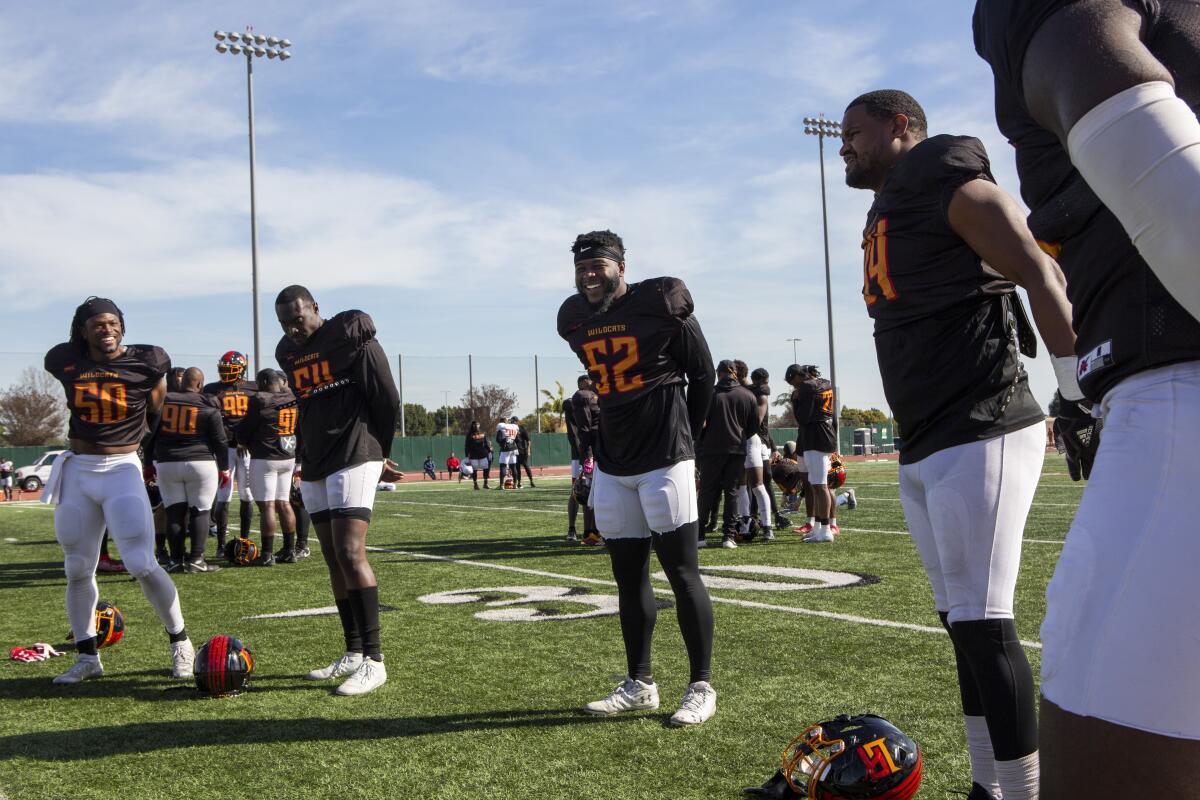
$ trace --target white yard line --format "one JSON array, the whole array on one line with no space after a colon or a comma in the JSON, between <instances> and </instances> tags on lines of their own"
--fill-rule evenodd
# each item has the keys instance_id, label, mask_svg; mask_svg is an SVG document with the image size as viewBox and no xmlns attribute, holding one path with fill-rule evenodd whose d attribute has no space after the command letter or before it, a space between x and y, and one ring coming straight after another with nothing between
<instances>
[{"instance_id":1,"label":"white yard line","mask_svg":"<svg viewBox=\"0 0 1200 800\"><path fill-rule=\"evenodd\" d=\"M713 602L749 608L768 610L845 622L940 635L947 635L943 628L859 616L850 614L757 602L713 595L710 590L710 596ZM375 547L366 547L372 552L397 554L413 558L502 571L539 577L585 583L616 588L616 583L612 581L564 574L475 560L459 559L449 557L395 549ZM669 588L653 587L656 593L669 596L673 593ZM1037 649L1041 648L1041 643L1022 640L1024 646Z\"/></svg>"}]
</instances>

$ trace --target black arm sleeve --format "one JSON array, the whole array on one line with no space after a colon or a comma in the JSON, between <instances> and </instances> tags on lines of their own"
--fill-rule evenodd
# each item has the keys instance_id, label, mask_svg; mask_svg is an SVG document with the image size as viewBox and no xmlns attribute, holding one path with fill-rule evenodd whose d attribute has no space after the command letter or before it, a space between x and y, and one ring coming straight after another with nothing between
<instances>
[{"instance_id":1,"label":"black arm sleeve","mask_svg":"<svg viewBox=\"0 0 1200 800\"><path fill-rule=\"evenodd\" d=\"M154 450L161 417L161 405L159 411L152 412L148 411L146 416L147 430L141 441L141 449L145 457L143 462L151 462L154 458Z\"/></svg>"},{"instance_id":2,"label":"black arm sleeve","mask_svg":"<svg viewBox=\"0 0 1200 800\"><path fill-rule=\"evenodd\" d=\"M714 391L715 370L706 340L695 316L688 316L683 322L671 345L671 353L683 367L688 380L686 401L693 440L698 438L706 418Z\"/></svg>"},{"instance_id":3,"label":"black arm sleeve","mask_svg":"<svg viewBox=\"0 0 1200 800\"><path fill-rule=\"evenodd\" d=\"M226 437L220 413L206 414L206 440L210 450L214 455L218 469L222 471L229 469L229 443ZM239 426L238 431L239 441L241 436L241 429L251 417L247 415Z\"/></svg>"},{"instance_id":4,"label":"black arm sleeve","mask_svg":"<svg viewBox=\"0 0 1200 800\"><path fill-rule=\"evenodd\" d=\"M373 339L367 343L359 357L357 378L368 402L369 431L378 441L385 458L390 454L399 408L399 395L390 368L387 357L378 341Z\"/></svg>"}]
</instances>

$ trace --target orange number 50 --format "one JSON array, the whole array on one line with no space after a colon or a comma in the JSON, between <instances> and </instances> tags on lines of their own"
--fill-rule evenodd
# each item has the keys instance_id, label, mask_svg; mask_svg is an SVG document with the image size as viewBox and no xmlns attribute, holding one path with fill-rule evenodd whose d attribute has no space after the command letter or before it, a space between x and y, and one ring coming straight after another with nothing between
<instances>
[{"instance_id":1,"label":"orange number 50","mask_svg":"<svg viewBox=\"0 0 1200 800\"><path fill-rule=\"evenodd\" d=\"M115 382L98 383L94 381L76 382L73 406L81 412L80 417L81 422L103 424L123 421L128 415L126 388L124 384Z\"/></svg>"},{"instance_id":2,"label":"orange number 50","mask_svg":"<svg viewBox=\"0 0 1200 800\"><path fill-rule=\"evenodd\" d=\"M876 223L875 230L865 238L862 245L864 252L864 283L863 294L868 306L873 305L878 299L880 294L889 301L897 299L898 294L895 290L889 275L888 255L886 234L888 227L887 217L880 217Z\"/></svg>"},{"instance_id":3,"label":"orange number 50","mask_svg":"<svg viewBox=\"0 0 1200 800\"><path fill-rule=\"evenodd\" d=\"M638 364L639 358L638 344L636 338L631 336L619 336L590 341L583 344L584 353L587 360L588 371L596 376L596 389L599 395L606 395L614 390L619 393L629 392L642 387L644 382L640 375L629 375L629 370ZM615 357L623 351L625 356L611 364L611 382L608 356Z\"/></svg>"}]
</instances>

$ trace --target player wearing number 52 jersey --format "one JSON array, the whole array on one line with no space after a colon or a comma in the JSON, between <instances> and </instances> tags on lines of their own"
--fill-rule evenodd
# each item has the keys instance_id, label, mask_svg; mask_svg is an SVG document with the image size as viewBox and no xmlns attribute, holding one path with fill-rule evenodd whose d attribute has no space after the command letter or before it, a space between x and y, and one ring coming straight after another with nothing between
<instances>
[{"instance_id":1,"label":"player wearing number 52 jersey","mask_svg":"<svg viewBox=\"0 0 1200 800\"><path fill-rule=\"evenodd\" d=\"M203 373L193 366L182 373L180 391L168 391L162 409L160 423L149 452L153 453L158 482L166 509L171 562L167 570L200 573L218 570L203 559L209 533L210 511L219 483L229 481L229 450L220 413L208 397L198 391L203 384ZM186 533L191 535L191 549L185 561L184 542Z\"/></svg>"},{"instance_id":2,"label":"player wearing number 52 jersey","mask_svg":"<svg viewBox=\"0 0 1200 800\"><path fill-rule=\"evenodd\" d=\"M245 355L236 351L227 351L218 362L219 381L208 384L202 389L203 393L214 398L221 413L230 450L229 459L239 497L239 528L241 537L248 537L252 520L253 496L249 479L249 453L237 447L235 428L248 411L250 399L257 390L255 383L245 380L248 361ZM234 482L226 482L220 487L214 508L214 520L217 526L218 552L223 552L228 529L228 505L232 498Z\"/></svg>"},{"instance_id":3,"label":"player wearing number 52 jersey","mask_svg":"<svg viewBox=\"0 0 1200 800\"><path fill-rule=\"evenodd\" d=\"M609 714L658 706L658 692L651 671L651 641L657 607L647 572L652 545L674 590L678 619L690 662L691 678L683 702L670 721L681 725L701 723L715 712L716 692L709 683L713 624L711 603L698 571L698 523L693 441L705 419L714 388L714 370L709 350L693 311L692 297L683 282L670 276L626 284L623 241L615 233L604 231L579 235L573 246L577 292L563 303L558 313L558 331L588 370L598 399L600 423L593 445L597 466L588 503L594 507L596 524L607 545L619 593L620 621L627 657L628 677L610 695L584 707L589 714Z\"/></svg>"},{"instance_id":4,"label":"player wearing number 52 jersey","mask_svg":"<svg viewBox=\"0 0 1200 800\"><path fill-rule=\"evenodd\" d=\"M391 446L400 399L371 317L360 311L344 311L325 321L307 288L290 285L276 298L276 313L285 334L276 348L276 358L297 398L299 415L296 430L303 501L320 539L345 637L345 653L327 667L307 673L312 680L351 676L336 691L343 696L371 692L387 680L380 645L379 594L375 576L367 560L365 542L378 481L394 482L403 476L386 457Z\"/></svg>"},{"instance_id":5,"label":"player wearing number 52 jersey","mask_svg":"<svg viewBox=\"0 0 1200 800\"><path fill-rule=\"evenodd\" d=\"M157 346L121 344L125 330L124 317L113 301L92 296L76 309L70 328L70 340L51 349L45 357L45 369L63 385L70 414L69 433L70 448L56 459L42 501L56 504L54 515L55 535L63 550L67 581L66 607L78 653L76 664L53 680L59 684L72 684L104 674L97 652L95 614L98 595L95 573L106 528L119 546L127 571L135 578L166 629L171 643L174 676L191 678L194 651L186 633L175 585L154 557L154 524L137 451L149 429L148 417L157 416L167 390L164 377L170 368L169 356Z\"/></svg>"},{"instance_id":6,"label":"player wearing number 52 jersey","mask_svg":"<svg viewBox=\"0 0 1200 800\"><path fill-rule=\"evenodd\" d=\"M1044 414L1031 395L1020 355L1034 356L1037 341L1015 293L1014 282L1027 289L1038 329L1052 354L1066 359L1075 344L1061 270L1036 244L1015 201L995 185L983 145L971 136L928 136L924 110L906 93L887 90L860 95L844 111L842 149L848 186L875 191L864 234L864 297L875 326L875 340L883 387L903 437L900 459L900 498L911 534L932 585L936 607L954 643L974 783L971 797L1037 798L1038 761L1035 700L1031 670L1017 635L1013 606L1024 525L1039 478L1045 450Z\"/></svg>"},{"instance_id":7,"label":"player wearing number 52 jersey","mask_svg":"<svg viewBox=\"0 0 1200 800\"><path fill-rule=\"evenodd\" d=\"M296 396L288 389L285 376L277 370L263 369L256 376L256 383L260 390L250 398L249 409L237 427L238 444L248 450L250 457L250 482L262 523L262 553L253 563L257 566L271 566L277 560L283 563L295 563L295 517L290 500L296 453L296 427L298 412ZM274 535L279 526L283 532L283 549L277 554L273 553Z\"/></svg>"}]
</instances>

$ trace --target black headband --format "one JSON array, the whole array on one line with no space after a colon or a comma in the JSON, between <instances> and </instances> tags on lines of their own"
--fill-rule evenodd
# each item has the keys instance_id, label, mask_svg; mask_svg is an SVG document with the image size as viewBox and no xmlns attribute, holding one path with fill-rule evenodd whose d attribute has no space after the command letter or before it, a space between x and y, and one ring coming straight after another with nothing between
<instances>
[{"instance_id":1,"label":"black headband","mask_svg":"<svg viewBox=\"0 0 1200 800\"><path fill-rule=\"evenodd\" d=\"M579 251L575 253L574 259L575 263L600 258L606 258L611 259L619 263L623 262L624 258L623 254L607 247L600 245L582 246Z\"/></svg>"},{"instance_id":2,"label":"black headband","mask_svg":"<svg viewBox=\"0 0 1200 800\"><path fill-rule=\"evenodd\" d=\"M111 313L119 318L123 315L120 310L113 301L105 298L95 297L89 297L77 310L78 318L84 321L100 314Z\"/></svg>"}]
</instances>

